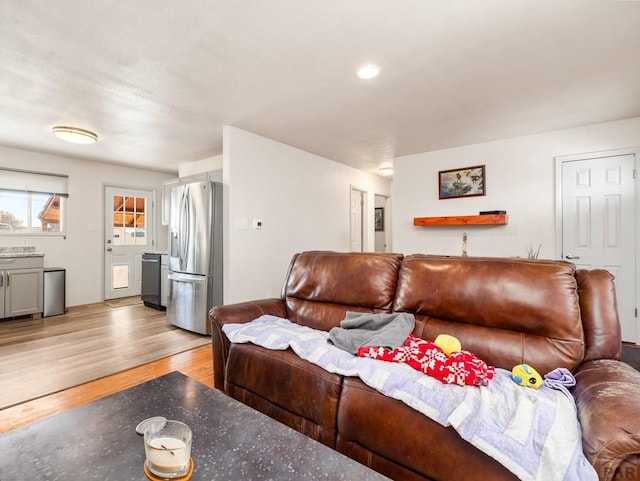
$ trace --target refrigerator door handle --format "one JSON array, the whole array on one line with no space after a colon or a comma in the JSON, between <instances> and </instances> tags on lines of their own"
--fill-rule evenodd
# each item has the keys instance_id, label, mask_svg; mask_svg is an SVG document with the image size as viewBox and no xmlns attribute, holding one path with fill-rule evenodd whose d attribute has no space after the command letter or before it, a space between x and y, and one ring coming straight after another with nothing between
<instances>
[{"instance_id":1,"label":"refrigerator door handle","mask_svg":"<svg viewBox=\"0 0 640 481\"><path fill-rule=\"evenodd\" d=\"M182 193L180 209L180 230L181 234L179 240L179 255L180 269L184 271L186 261L187 251L189 243L189 227L188 204L189 186L186 185Z\"/></svg>"},{"instance_id":2,"label":"refrigerator door handle","mask_svg":"<svg viewBox=\"0 0 640 481\"><path fill-rule=\"evenodd\" d=\"M192 240L191 239L192 228L191 209L191 199L192 193L190 188L187 184L185 191L185 207L186 225L188 226L185 233L185 247L184 254L185 264L187 263Z\"/></svg>"}]
</instances>

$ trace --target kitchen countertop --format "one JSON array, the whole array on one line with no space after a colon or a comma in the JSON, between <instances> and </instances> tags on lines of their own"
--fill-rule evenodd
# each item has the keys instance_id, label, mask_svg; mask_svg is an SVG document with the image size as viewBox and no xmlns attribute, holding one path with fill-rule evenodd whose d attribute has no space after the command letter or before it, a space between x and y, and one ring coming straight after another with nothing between
<instances>
[{"instance_id":1,"label":"kitchen countertop","mask_svg":"<svg viewBox=\"0 0 640 481\"><path fill-rule=\"evenodd\" d=\"M22 247L0 247L0 258L7 258L30 257L42 257L45 255L42 253L35 252L35 247L24 246Z\"/></svg>"}]
</instances>

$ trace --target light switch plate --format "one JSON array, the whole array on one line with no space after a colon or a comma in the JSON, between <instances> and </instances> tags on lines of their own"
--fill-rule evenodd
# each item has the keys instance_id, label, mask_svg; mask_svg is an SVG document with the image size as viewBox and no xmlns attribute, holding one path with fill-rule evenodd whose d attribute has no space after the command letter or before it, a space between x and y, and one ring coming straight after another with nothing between
<instances>
[{"instance_id":1,"label":"light switch plate","mask_svg":"<svg viewBox=\"0 0 640 481\"><path fill-rule=\"evenodd\" d=\"M240 230L244 230L249 229L249 220L246 218L236 218L235 221L235 228Z\"/></svg>"}]
</instances>

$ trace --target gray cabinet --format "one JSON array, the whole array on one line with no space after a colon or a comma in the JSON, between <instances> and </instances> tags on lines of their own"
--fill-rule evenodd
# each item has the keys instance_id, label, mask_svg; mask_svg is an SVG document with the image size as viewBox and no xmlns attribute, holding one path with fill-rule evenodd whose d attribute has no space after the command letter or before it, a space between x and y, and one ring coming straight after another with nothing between
<instances>
[{"instance_id":1,"label":"gray cabinet","mask_svg":"<svg viewBox=\"0 0 640 481\"><path fill-rule=\"evenodd\" d=\"M0 318L19 316L34 314L39 314L43 312L43 256L32 257L0 258Z\"/></svg>"},{"instance_id":2,"label":"gray cabinet","mask_svg":"<svg viewBox=\"0 0 640 481\"><path fill-rule=\"evenodd\" d=\"M0 318L6 317L4 316L5 310L5 291L6 277L6 273L4 270L0 270Z\"/></svg>"}]
</instances>

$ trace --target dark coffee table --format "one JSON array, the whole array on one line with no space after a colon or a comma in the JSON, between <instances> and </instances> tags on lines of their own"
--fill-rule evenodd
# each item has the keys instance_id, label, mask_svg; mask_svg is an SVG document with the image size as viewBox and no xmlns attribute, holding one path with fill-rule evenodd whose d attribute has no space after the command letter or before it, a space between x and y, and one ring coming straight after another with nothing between
<instances>
[{"instance_id":1,"label":"dark coffee table","mask_svg":"<svg viewBox=\"0 0 640 481\"><path fill-rule=\"evenodd\" d=\"M175 372L22 428L0 435L0 481L34 481L38 480L85 481L146 481L143 471L144 453L143 440L134 430L141 420L155 415L186 422L193 430L192 458L196 464L192 480L272 480L276 481L325 480L341 480L376 481L389 479L217 391L211 389L179 373Z\"/></svg>"}]
</instances>

